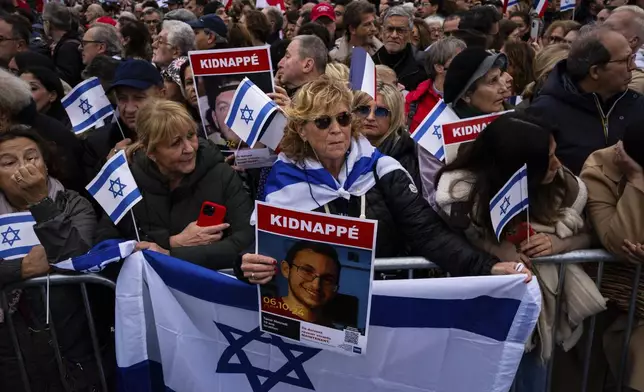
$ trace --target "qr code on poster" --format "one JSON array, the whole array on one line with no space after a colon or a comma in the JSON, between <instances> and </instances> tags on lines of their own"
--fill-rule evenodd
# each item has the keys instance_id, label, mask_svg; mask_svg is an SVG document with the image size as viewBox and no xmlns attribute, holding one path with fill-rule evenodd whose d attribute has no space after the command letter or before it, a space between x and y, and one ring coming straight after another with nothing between
<instances>
[{"instance_id":1,"label":"qr code on poster","mask_svg":"<svg viewBox=\"0 0 644 392\"><path fill-rule=\"evenodd\" d=\"M345 334L344 342L350 344L357 345L360 333L356 331L348 330L344 330Z\"/></svg>"}]
</instances>

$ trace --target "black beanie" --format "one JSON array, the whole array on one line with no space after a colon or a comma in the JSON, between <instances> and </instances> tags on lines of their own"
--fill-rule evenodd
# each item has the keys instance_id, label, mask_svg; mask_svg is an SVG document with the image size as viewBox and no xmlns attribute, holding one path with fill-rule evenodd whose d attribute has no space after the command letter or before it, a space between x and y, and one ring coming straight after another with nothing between
<instances>
[{"instance_id":1,"label":"black beanie","mask_svg":"<svg viewBox=\"0 0 644 392\"><path fill-rule=\"evenodd\" d=\"M444 101L449 104L454 102L458 97L460 93L466 88L470 80L486 57L493 55L482 48L476 47L472 48L467 48L454 57L449 67L445 78L444 87Z\"/></svg>"}]
</instances>

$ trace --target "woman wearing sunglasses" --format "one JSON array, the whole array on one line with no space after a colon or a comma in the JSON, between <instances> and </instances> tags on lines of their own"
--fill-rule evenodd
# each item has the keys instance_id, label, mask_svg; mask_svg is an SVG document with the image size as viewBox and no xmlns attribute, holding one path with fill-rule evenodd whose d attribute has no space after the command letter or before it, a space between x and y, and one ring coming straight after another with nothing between
<instances>
[{"instance_id":1,"label":"woman wearing sunglasses","mask_svg":"<svg viewBox=\"0 0 644 392\"><path fill-rule=\"evenodd\" d=\"M265 201L273 205L303 210L379 220L375 257L392 257L405 255L420 256L435 262L452 275L515 274L518 265L515 261L501 262L495 257L472 248L465 239L453 233L423 199L408 174L396 160L381 153L362 135L361 121L354 121L351 111L353 95L344 83L323 76L299 89L286 113L288 120L281 146L282 151L267 180ZM264 284L271 280L276 271L277 260L262 255L245 254L240 265L236 266L237 274L256 284ZM523 268L527 281L531 278L530 272Z\"/></svg>"}]
</instances>

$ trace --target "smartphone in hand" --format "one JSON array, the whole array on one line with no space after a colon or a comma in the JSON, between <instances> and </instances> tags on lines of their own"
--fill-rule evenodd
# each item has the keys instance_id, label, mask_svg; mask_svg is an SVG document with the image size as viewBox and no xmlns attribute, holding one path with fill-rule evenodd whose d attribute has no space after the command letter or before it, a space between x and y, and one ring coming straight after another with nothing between
<instances>
[{"instance_id":1,"label":"smartphone in hand","mask_svg":"<svg viewBox=\"0 0 644 392\"><path fill-rule=\"evenodd\" d=\"M206 227L218 225L224 223L226 212L226 207L218 204L207 201L204 201L201 208L199 216L197 220L197 226Z\"/></svg>"}]
</instances>

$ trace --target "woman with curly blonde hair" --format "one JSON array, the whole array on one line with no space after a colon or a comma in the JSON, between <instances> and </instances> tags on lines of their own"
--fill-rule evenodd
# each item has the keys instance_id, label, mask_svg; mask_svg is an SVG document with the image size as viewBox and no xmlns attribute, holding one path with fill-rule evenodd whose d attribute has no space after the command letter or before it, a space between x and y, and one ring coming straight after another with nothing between
<instances>
[{"instance_id":1,"label":"woman with curly blonde hair","mask_svg":"<svg viewBox=\"0 0 644 392\"><path fill-rule=\"evenodd\" d=\"M378 220L376 257L393 257L405 254L431 259L453 275L514 274L517 262L502 262L488 254L474 250L463 238L453 233L422 197L409 175L397 161L377 150L362 134L362 123L354 118L351 113L353 94L342 82L323 76L299 89L286 113L288 119L280 155L267 179L265 201L273 205L309 211ZM276 261L263 255L245 254L236 273L253 283L264 284L271 280L276 271Z\"/></svg>"}]
</instances>

